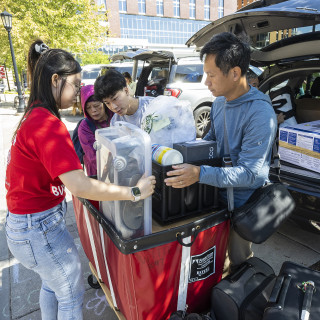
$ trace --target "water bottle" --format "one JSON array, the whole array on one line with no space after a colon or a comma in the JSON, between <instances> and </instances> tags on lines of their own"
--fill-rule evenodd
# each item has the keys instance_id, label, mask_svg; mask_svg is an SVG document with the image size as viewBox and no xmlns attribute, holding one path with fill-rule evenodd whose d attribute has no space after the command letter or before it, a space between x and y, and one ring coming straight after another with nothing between
<instances>
[{"instance_id":1,"label":"water bottle","mask_svg":"<svg viewBox=\"0 0 320 320\"><path fill-rule=\"evenodd\" d=\"M163 166L171 165L183 163L183 157L181 153L177 150L164 146L162 146L158 144L153 144L152 147L152 160L162 165Z\"/></svg>"}]
</instances>

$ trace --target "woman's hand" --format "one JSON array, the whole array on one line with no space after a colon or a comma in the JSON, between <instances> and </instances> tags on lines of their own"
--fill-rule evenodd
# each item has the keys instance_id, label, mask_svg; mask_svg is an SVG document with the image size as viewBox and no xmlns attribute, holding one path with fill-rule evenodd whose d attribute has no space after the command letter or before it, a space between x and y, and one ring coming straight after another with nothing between
<instances>
[{"instance_id":1,"label":"woman's hand","mask_svg":"<svg viewBox=\"0 0 320 320\"><path fill-rule=\"evenodd\" d=\"M154 176L148 176L150 177L141 176L143 177L138 181L137 186L140 190L141 194L140 200L145 199L149 196L153 194L155 187L156 181Z\"/></svg>"},{"instance_id":2,"label":"woman's hand","mask_svg":"<svg viewBox=\"0 0 320 320\"><path fill-rule=\"evenodd\" d=\"M131 188L127 186L119 186L115 184L107 183L93 179L89 178L84 174L83 170L75 170L59 175L60 179L70 192L75 196L91 200L104 201L131 200L133 200L133 197L131 193ZM144 176L138 181L137 186L139 187L141 194L141 199L144 199L152 194L154 190L155 186L155 177L151 176L146 178Z\"/></svg>"}]
</instances>

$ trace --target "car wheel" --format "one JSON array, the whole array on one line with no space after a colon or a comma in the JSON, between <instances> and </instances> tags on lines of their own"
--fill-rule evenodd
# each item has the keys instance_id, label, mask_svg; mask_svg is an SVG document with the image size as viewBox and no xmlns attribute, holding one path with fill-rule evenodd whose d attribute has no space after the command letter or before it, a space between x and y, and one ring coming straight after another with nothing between
<instances>
[{"instance_id":1,"label":"car wheel","mask_svg":"<svg viewBox=\"0 0 320 320\"><path fill-rule=\"evenodd\" d=\"M92 274L90 275L89 275L87 279L88 283L92 288L96 289L100 289L101 287L99 283L94 277Z\"/></svg>"},{"instance_id":2,"label":"car wheel","mask_svg":"<svg viewBox=\"0 0 320 320\"><path fill-rule=\"evenodd\" d=\"M196 128L197 138L202 137L204 130L210 122L210 117L211 107L207 106L204 106L200 107L194 111L194 116Z\"/></svg>"}]
</instances>

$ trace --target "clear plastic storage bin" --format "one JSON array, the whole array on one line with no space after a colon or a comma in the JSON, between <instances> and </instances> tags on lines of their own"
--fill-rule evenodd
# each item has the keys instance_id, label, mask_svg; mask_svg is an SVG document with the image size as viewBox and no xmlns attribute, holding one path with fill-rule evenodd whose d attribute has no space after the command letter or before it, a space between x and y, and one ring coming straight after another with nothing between
<instances>
[{"instance_id":1,"label":"clear plastic storage bin","mask_svg":"<svg viewBox=\"0 0 320 320\"><path fill-rule=\"evenodd\" d=\"M127 186L131 187L135 186L144 173L147 176L151 175L151 143L149 135L139 128L131 124L124 122L116 122L115 126L96 130L97 168L97 176L98 180L108 183L113 183L120 186ZM124 239L130 239L135 238L152 233L152 198L148 197L147 199L136 202L128 201L100 201L100 210L104 215L114 226Z\"/></svg>"}]
</instances>

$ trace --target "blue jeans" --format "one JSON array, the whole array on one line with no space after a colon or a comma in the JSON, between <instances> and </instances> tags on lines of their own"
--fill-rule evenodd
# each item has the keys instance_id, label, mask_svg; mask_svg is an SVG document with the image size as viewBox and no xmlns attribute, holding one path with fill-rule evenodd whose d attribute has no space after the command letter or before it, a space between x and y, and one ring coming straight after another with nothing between
<instances>
[{"instance_id":1,"label":"blue jeans","mask_svg":"<svg viewBox=\"0 0 320 320\"><path fill-rule=\"evenodd\" d=\"M42 286L40 292L40 305L42 320L79 320L83 319L82 314L84 287L80 258L76 247L72 237L66 227L64 218L66 211L66 203L64 200L62 203L46 211L30 214L13 214L8 211L6 223L6 233L8 246L11 252L19 262L27 268L32 270L40 275L42 282Z\"/></svg>"}]
</instances>

